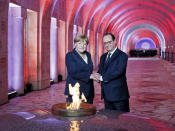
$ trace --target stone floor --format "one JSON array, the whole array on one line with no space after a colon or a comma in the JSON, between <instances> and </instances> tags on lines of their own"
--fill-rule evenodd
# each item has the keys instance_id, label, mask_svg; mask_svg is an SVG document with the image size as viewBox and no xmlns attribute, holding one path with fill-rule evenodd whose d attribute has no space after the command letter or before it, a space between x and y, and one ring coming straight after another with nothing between
<instances>
[{"instance_id":1,"label":"stone floor","mask_svg":"<svg viewBox=\"0 0 175 131\"><path fill-rule=\"evenodd\" d=\"M95 125L99 128L93 128L95 130L105 130L112 126L111 130L118 130L122 131L129 130L164 130L164 131L175 130L175 87L174 83L175 79L175 66L167 61L156 58L130 58L128 62L127 74L127 78L130 94L130 113L123 114L122 113L118 119L116 119L109 117L116 113L107 112L107 116L105 111L101 114L97 113L94 118L90 118L85 122L80 121L80 129L84 130L88 130L92 129L92 123L89 129L86 128L84 123L91 123L95 121ZM27 116L32 116L34 113L37 117L33 118L33 120L43 121L42 117L47 117L48 123L51 118L53 121L53 117L51 113L50 114L52 105L61 102L65 102L65 97L63 94L65 85L65 81L58 83L54 84L49 88L39 91L34 91L23 96L17 97L9 100L9 103L0 106L0 121L4 120L4 124L0 122L0 130L6 131L2 126L6 126L6 122L12 124L13 120L21 119L24 123L23 119L19 118L19 113L27 113ZM99 112L104 108L104 104L100 97L100 87L98 83L95 83L95 97L94 104ZM65 125L62 127L56 129L64 130L68 130L70 126L72 121L62 121L59 124ZM99 124L104 126L98 126L98 122L102 119L105 120ZM9 131L14 129L13 126L9 127ZM111 124L114 122L123 123L121 124ZM23 127L19 126L21 130L23 129L28 130ZM31 123L27 125L31 125L35 121L31 121ZM42 127L34 129L38 130ZM17 125L16 130L19 130ZM113 116L118 116L117 114ZM111 123L106 121L111 121ZM25 115L22 116L25 118ZM158 128L155 126L158 125ZM69 125L69 127L66 126Z\"/></svg>"}]
</instances>

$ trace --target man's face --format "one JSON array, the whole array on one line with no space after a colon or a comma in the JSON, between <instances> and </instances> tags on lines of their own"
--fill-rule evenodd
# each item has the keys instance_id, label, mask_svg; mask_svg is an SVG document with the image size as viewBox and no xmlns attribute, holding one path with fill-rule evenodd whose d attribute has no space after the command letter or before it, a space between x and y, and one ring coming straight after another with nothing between
<instances>
[{"instance_id":1,"label":"man's face","mask_svg":"<svg viewBox=\"0 0 175 131\"><path fill-rule=\"evenodd\" d=\"M115 40L113 41L111 36L109 35L105 35L103 38L103 42L105 49L109 52L113 51L115 49L116 45L116 41Z\"/></svg>"}]
</instances>

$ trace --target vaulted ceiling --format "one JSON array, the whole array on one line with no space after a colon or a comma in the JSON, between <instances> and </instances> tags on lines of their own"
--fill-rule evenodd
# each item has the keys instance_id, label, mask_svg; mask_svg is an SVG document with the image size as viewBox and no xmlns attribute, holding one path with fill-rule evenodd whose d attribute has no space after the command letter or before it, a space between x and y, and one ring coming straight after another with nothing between
<instances>
[{"instance_id":1,"label":"vaulted ceiling","mask_svg":"<svg viewBox=\"0 0 175 131\"><path fill-rule=\"evenodd\" d=\"M64 19L68 22L77 25L84 27L82 28L85 33L88 29L92 29L96 34L98 33L111 32L115 34L119 39L119 47L126 51L135 47L138 42L142 39L150 39L153 41L157 48L162 48L162 50L168 47L173 47L173 44L175 44L175 0L56 0L50 1L52 0L46 0L45 4L47 5L49 2L52 4L51 9L51 15ZM60 13L65 15L64 18Z\"/></svg>"}]
</instances>

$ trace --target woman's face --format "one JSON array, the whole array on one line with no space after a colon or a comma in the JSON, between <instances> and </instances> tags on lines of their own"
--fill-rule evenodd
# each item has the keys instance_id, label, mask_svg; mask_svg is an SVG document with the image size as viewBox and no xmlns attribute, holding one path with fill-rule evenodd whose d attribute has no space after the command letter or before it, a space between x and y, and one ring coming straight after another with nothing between
<instances>
[{"instance_id":1,"label":"woman's face","mask_svg":"<svg viewBox=\"0 0 175 131\"><path fill-rule=\"evenodd\" d=\"M85 40L80 40L80 41L75 43L75 48L77 52L82 54L83 53L85 52L87 48L87 44Z\"/></svg>"}]
</instances>

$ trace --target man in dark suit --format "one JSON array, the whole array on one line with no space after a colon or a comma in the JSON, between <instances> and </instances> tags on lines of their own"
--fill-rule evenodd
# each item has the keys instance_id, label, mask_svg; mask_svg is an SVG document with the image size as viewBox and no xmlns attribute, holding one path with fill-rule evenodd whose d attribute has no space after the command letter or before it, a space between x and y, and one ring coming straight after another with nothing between
<instances>
[{"instance_id":1,"label":"man in dark suit","mask_svg":"<svg viewBox=\"0 0 175 131\"><path fill-rule=\"evenodd\" d=\"M114 35L110 33L106 33L103 37L103 41L104 47L107 51L107 53L105 53L101 56L100 61L98 73L94 74L96 78L98 78L101 82L102 99L104 99L105 109L116 110L124 112L129 112L129 93L127 83L126 72L128 57L126 53L117 48L116 44L116 40Z\"/></svg>"}]
</instances>

